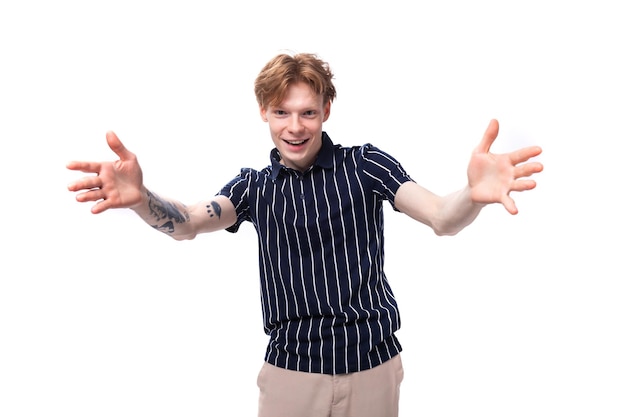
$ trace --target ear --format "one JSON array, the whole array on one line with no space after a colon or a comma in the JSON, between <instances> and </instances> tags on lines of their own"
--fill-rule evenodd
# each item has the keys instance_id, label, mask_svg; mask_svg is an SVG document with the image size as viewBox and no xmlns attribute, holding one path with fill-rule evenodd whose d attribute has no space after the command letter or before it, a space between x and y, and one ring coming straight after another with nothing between
<instances>
[{"instance_id":1,"label":"ear","mask_svg":"<svg viewBox=\"0 0 626 417\"><path fill-rule=\"evenodd\" d=\"M324 111L323 122L326 122L330 115L331 106L331 102L329 100L324 106Z\"/></svg>"},{"instance_id":2,"label":"ear","mask_svg":"<svg viewBox=\"0 0 626 417\"><path fill-rule=\"evenodd\" d=\"M262 119L264 122L268 122L267 113L267 109L262 106L259 106L260 115Z\"/></svg>"}]
</instances>

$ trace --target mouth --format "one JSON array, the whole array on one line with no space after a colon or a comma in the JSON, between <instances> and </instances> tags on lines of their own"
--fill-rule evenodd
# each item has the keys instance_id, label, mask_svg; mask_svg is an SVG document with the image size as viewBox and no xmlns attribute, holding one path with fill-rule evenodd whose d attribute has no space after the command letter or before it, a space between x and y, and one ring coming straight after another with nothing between
<instances>
[{"instance_id":1,"label":"mouth","mask_svg":"<svg viewBox=\"0 0 626 417\"><path fill-rule=\"evenodd\" d=\"M310 139L296 140L289 140L283 139L284 142L292 146L300 146L306 143Z\"/></svg>"}]
</instances>

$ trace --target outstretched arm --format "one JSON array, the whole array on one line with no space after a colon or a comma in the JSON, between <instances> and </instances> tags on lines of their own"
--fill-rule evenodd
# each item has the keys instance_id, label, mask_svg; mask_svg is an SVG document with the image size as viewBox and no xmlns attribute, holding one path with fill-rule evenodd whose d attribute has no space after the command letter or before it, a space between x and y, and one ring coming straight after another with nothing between
<instances>
[{"instance_id":1,"label":"outstretched arm","mask_svg":"<svg viewBox=\"0 0 626 417\"><path fill-rule=\"evenodd\" d=\"M76 199L80 202L96 202L91 210L95 215L112 208L129 208L135 211L143 220L154 228L178 240L194 238L198 234L223 229L233 224L236 220L235 208L227 197L218 196L210 200L187 206L175 200L163 198L147 189L143 184L143 174L135 154L127 150L114 132L108 132L106 136L107 142L112 151L120 158L116 161L98 162L73 161L67 164L68 169L91 174L68 185L68 190L77 192Z\"/></svg>"},{"instance_id":2,"label":"outstretched arm","mask_svg":"<svg viewBox=\"0 0 626 417\"><path fill-rule=\"evenodd\" d=\"M412 182L404 183L397 192L395 202L397 208L411 217L429 226L439 235L454 235L472 222L486 204L501 203L512 214L517 214L518 211L514 201L510 196L510 192L530 190L536 187L535 181L527 178L535 173L541 172L543 168L541 163L527 161L541 153L541 148L536 146L524 148L506 154L492 154L489 149L498 135L499 127L497 120L492 120L487 128L481 141L472 154L468 168L468 185L457 192L441 197Z\"/></svg>"}]
</instances>

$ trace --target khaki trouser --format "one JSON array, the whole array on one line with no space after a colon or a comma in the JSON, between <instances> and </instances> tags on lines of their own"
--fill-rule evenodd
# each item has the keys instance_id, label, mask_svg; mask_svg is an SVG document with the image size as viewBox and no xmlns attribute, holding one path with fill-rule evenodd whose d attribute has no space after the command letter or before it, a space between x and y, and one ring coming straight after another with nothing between
<instances>
[{"instance_id":1,"label":"khaki trouser","mask_svg":"<svg viewBox=\"0 0 626 417\"><path fill-rule=\"evenodd\" d=\"M257 383L260 389L258 417L398 417L399 389L404 374L400 354L375 368L359 372L337 375L327 375L287 370L265 363L260 371Z\"/></svg>"}]
</instances>

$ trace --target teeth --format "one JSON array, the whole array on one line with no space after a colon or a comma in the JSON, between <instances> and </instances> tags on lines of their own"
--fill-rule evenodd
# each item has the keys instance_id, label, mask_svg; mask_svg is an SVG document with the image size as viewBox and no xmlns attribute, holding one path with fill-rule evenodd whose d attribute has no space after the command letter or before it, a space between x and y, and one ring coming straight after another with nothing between
<instances>
[{"instance_id":1,"label":"teeth","mask_svg":"<svg viewBox=\"0 0 626 417\"><path fill-rule=\"evenodd\" d=\"M287 141L289 144L294 145L300 145L306 142L306 140L302 140L300 141Z\"/></svg>"}]
</instances>

